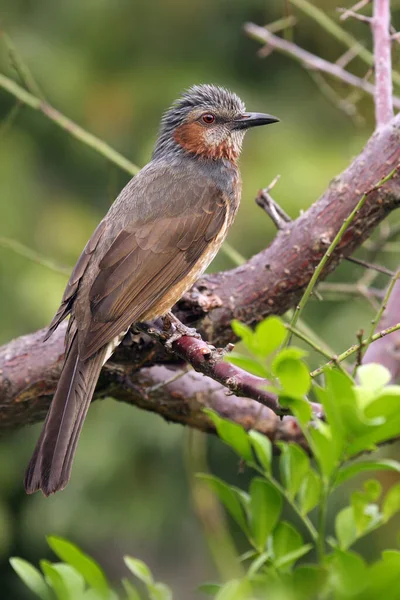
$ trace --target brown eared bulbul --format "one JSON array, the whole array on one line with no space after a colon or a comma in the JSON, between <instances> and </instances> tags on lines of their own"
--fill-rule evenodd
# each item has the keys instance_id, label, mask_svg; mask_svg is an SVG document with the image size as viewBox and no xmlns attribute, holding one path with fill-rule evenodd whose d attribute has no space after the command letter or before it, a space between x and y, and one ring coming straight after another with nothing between
<instances>
[{"instance_id":1,"label":"brown eared bulbul","mask_svg":"<svg viewBox=\"0 0 400 600\"><path fill-rule=\"evenodd\" d=\"M241 193L241 180L237 164L245 132L250 128L277 122L277 118L267 114L246 112L244 104L237 95L223 88L210 85L199 85L191 88L165 112L151 161L126 185L92 235L76 264L64 293L61 304L48 330L46 340L68 315L69 321L65 339L65 359L58 385L25 477L25 489L29 494L41 489L46 496L64 488L68 482L79 437L101 369L132 324L167 316L171 308L204 271L213 259L225 238L238 209Z\"/></svg>"}]
</instances>

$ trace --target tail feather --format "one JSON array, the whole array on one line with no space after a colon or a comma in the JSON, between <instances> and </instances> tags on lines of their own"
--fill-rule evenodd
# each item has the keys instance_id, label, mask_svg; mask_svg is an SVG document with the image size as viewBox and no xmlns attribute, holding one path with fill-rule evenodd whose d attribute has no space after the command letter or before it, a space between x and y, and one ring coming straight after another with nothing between
<instances>
[{"instance_id":1,"label":"tail feather","mask_svg":"<svg viewBox=\"0 0 400 600\"><path fill-rule=\"evenodd\" d=\"M32 493L40 489L47 496L65 487L69 480L72 463L79 437L106 354L106 348L101 350L89 359L82 361L79 356L77 334L70 346L56 391L41 434L26 473L25 480L25 488L28 493Z\"/></svg>"}]
</instances>

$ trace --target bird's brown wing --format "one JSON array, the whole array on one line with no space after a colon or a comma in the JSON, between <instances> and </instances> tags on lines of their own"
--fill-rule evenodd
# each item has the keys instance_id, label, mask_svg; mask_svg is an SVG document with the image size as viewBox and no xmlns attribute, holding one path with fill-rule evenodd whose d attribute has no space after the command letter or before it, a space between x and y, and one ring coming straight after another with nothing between
<instances>
[{"instance_id":1,"label":"bird's brown wing","mask_svg":"<svg viewBox=\"0 0 400 600\"><path fill-rule=\"evenodd\" d=\"M191 202L181 214L162 216L139 226L131 225L118 234L99 264L99 271L91 287L89 296L91 313L90 321L81 333L80 355L84 361L124 331L133 323L138 321L151 311L172 288L184 279L202 257L218 234L225 227L227 211L226 203L221 193L215 186L199 196L197 205Z\"/></svg>"},{"instance_id":2,"label":"bird's brown wing","mask_svg":"<svg viewBox=\"0 0 400 600\"><path fill-rule=\"evenodd\" d=\"M64 292L60 306L52 321L44 338L45 342L59 325L71 312L80 282L88 266L92 256L105 229L106 221L102 220L97 227L86 245L73 270Z\"/></svg>"}]
</instances>

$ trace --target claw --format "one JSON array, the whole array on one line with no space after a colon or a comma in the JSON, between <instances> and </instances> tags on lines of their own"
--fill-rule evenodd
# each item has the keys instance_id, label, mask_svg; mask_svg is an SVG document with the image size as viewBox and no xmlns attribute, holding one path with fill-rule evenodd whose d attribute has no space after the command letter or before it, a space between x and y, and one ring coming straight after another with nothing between
<instances>
[{"instance_id":1,"label":"claw","mask_svg":"<svg viewBox=\"0 0 400 600\"><path fill-rule=\"evenodd\" d=\"M187 327L176 318L172 313L168 313L164 318L164 328L166 331L173 330L172 334L170 334L165 344L168 349L172 349L172 344L177 341L184 336L197 338L200 339L201 337L195 328Z\"/></svg>"}]
</instances>

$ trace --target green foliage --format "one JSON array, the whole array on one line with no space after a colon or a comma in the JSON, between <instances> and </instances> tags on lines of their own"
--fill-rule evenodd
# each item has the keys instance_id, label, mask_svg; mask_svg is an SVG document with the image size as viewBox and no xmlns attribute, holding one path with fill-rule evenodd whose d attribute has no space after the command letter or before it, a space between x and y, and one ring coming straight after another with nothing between
<instances>
[{"instance_id":1,"label":"green foliage","mask_svg":"<svg viewBox=\"0 0 400 600\"><path fill-rule=\"evenodd\" d=\"M10 563L14 570L37 599L45 600L172 600L172 595L170 590L166 585L155 581L149 568L141 561L128 556L123 557L128 570L140 581L141 591L127 578L123 579L120 586L123 590L117 592L112 589L101 568L93 559L84 553L74 544L60 537L50 536L47 541L52 549L65 562L59 563L52 563L43 559L40 564L41 572L25 560L18 558L11 558Z\"/></svg>"},{"instance_id":2,"label":"green foliage","mask_svg":"<svg viewBox=\"0 0 400 600\"><path fill-rule=\"evenodd\" d=\"M289 408L297 418L305 444L278 442L279 457L275 464L270 440L259 432L246 430L208 410L207 415L214 424L220 438L254 474L246 492L210 474L199 475L212 489L247 541L249 549L241 558L245 574L222 584L210 583L202 586L201 591L217 600L260 600L267 597L271 600L375 600L379 598L397 598L400 581L400 550L387 550L370 565L354 548L356 542L390 521L400 510L400 483L385 492L377 479L367 479L358 490L354 484L346 505L337 507L331 500L333 492L344 483L354 480L358 475L383 470L400 472L400 462L371 458L363 459L358 455L374 450L379 443L400 434L400 386L388 385L388 374L382 366L368 365L360 368L357 382L337 369L328 370L321 385L311 380L303 351L293 347L280 350L286 329L277 318L268 318L253 331L239 323L234 323L235 332L241 336L250 355L245 358L252 370L267 376L282 405ZM60 600L83 599L171 600L171 591L165 585L155 582L149 568L140 561L126 556L125 564L140 583L137 589L127 578L122 581L123 592L112 591L103 572L95 562L66 540L50 536L48 543L63 563L40 562L42 573L21 559L11 559L12 567L34 594L43 600L55 597ZM311 396L322 405L324 420L313 418L309 401ZM328 506L334 517L334 532L326 534ZM239 364L244 358L237 355L228 359Z\"/></svg>"}]
</instances>

